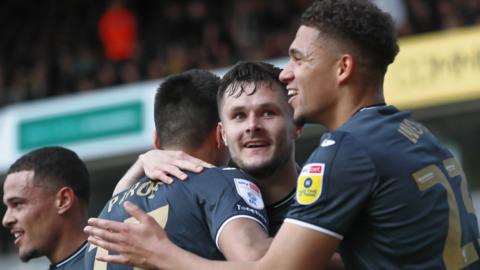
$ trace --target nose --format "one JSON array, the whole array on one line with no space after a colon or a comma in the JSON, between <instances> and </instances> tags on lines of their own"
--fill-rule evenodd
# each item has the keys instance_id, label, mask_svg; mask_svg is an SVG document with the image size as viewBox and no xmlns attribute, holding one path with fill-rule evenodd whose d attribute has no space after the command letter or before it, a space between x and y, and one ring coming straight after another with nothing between
<instances>
[{"instance_id":1,"label":"nose","mask_svg":"<svg viewBox=\"0 0 480 270\"><path fill-rule=\"evenodd\" d=\"M10 212L8 208L7 209L2 219L2 225L7 228L8 228L14 223L14 219L13 216Z\"/></svg>"},{"instance_id":2,"label":"nose","mask_svg":"<svg viewBox=\"0 0 480 270\"><path fill-rule=\"evenodd\" d=\"M247 126L246 131L248 133L253 133L260 130L261 129L261 125L259 120L255 114L251 113L248 118L247 122Z\"/></svg>"},{"instance_id":3,"label":"nose","mask_svg":"<svg viewBox=\"0 0 480 270\"><path fill-rule=\"evenodd\" d=\"M293 80L294 76L293 72L290 66L290 61L284 69L283 69L279 75L279 80L284 83L288 83L289 81Z\"/></svg>"}]
</instances>

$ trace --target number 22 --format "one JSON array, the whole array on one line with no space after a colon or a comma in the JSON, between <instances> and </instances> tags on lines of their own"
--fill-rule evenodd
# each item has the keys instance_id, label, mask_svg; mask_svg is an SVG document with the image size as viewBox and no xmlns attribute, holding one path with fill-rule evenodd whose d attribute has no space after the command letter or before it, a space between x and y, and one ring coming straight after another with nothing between
<instances>
[{"instance_id":1,"label":"number 22","mask_svg":"<svg viewBox=\"0 0 480 270\"><path fill-rule=\"evenodd\" d=\"M447 236L443 252L443 257L445 265L447 269L461 269L478 260L479 258L472 241L463 246L461 244L462 229L461 228L459 209L455 195L451 185L446 176L437 165L430 165L412 174L420 191L425 191L437 184L442 185L447 192L447 197L449 208L449 219ZM443 163L448 173L448 177L451 178L458 176L462 179L460 186L462 197L463 205L468 213L473 214L475 213L471 199L468 193L468 188L466 178L461 167L455 159L451 158L444 161Z\"/></svg>"}]
</instances>

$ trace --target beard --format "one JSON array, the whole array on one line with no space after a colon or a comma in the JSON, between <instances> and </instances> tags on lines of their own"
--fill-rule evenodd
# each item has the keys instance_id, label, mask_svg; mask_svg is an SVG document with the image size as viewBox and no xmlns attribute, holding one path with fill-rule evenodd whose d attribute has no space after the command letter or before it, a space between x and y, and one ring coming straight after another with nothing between
<instances>
[{"instance_id":1,"label":"beard","mask_svg":"<svg viewBox=\"0 0 480 270\"><path fill-rule=\"evenodd\" d=\"M306 121L305 117L302 115L295 115L294 113L293 121L294 119L294 124L298 127L303 127L305 125Z\"/></svg>"},{"instance_id":2,"label":"beard","mask_svg":"<svg viewBox=\"0 0 480 270\"><path fill-rule=\"evenodd\" d=\"M36 249L31 249L33 250L30 250L25 253L24 254L20 253L20 260L23 262L27 262L31 259L36 258L42 256Z\"/></svg>"},{"instance_id":3,"label":"beard","mask_svg":"<svg viewBox=\"0 0 480 270\"><path fill-rule=\"evenodd\" d=\"M240 160L232 160L237 166L239 168L250 175L258 181L262 180L264 178L271 176L280 168L288 162L289 158L289 154L282 154L278 155L270 160L263 163L259 165L248 165Z\"/></svg>"}]
</instances>

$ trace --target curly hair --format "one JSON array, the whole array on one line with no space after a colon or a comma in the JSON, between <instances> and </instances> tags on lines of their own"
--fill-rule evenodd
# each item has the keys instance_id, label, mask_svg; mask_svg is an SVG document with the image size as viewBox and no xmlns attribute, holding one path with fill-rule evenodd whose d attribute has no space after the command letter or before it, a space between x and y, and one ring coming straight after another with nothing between
<instances>
[{"instance_id":1,"label":"curly hair","mask_svg":"<svg viewBox=\"0 0 480 270\"><path fill-rule=\"evenodd\" d=\"M86 166L76 153L68 149L57 146L45 147L34 150L24 155L18 159L12 164L7 172L7 175L23 171L28 171L32 170L34 173L34 177L33 181L46 183L53 187L58 187L67 186L73 189L77 197L87 206L90 195L90 176Z\"/></svg>"},{"instance_id":2,"label":"curly hair","mask_svg":"<svg viewBox=\"0 0 480 270\"><path fill-rule=\"evenodd\" d=\"M301 24L307 26L317 28L322 34L329 37L354 46L359 52L364 59L369 59L372 67L385 73L388 65L394 61L395 57L399 50L396 38L396 34L393 21L390 15L381 11L380 9L368 0L316 0L302 15L301 20Z\"/></svg>"}]
</instances>

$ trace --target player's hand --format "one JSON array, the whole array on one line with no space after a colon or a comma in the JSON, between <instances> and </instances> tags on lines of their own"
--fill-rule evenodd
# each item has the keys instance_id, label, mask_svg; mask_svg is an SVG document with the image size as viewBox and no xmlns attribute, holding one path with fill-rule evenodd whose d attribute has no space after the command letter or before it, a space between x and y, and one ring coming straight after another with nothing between
<instances>
[{"instance_id":1,"label":"player's hand","mask_svg":"<svg viewBox=\"0 0 480 270\"><path fill-rule=\"evenodd\" d=\"M174 246L168 238L165 232L155 220L135 205L127 201L124 205L125 210L132 216L137 219L140 223L124 223L96 218L90 218L84 230L89 236L88 241L92 244L105 249L109 251L119 253L119 255L98 255L96 259L102 262L123 264L146 269L156 269L158 265L158 258L162 258L163 253L167 253ZM159 255L155 252L163 252Z\"/></svg>"},{"instance_id":2,"label":"player's hand","mask_svg":"<svg viewBox=\"0 0 480 270\"><path fill-rule=\"evenodd\" d=\"M174 176L182 180L186 180L187 176L182 170L200 173L204 168L214 167L213 165L187 154L182 151L158 150L151 150L139 156L139 160L140 160L144 169L146 176L150 178L150 179L159 180L167 184L173 183L173 179L169 176Z\"/></svg>"}]
</instances>

